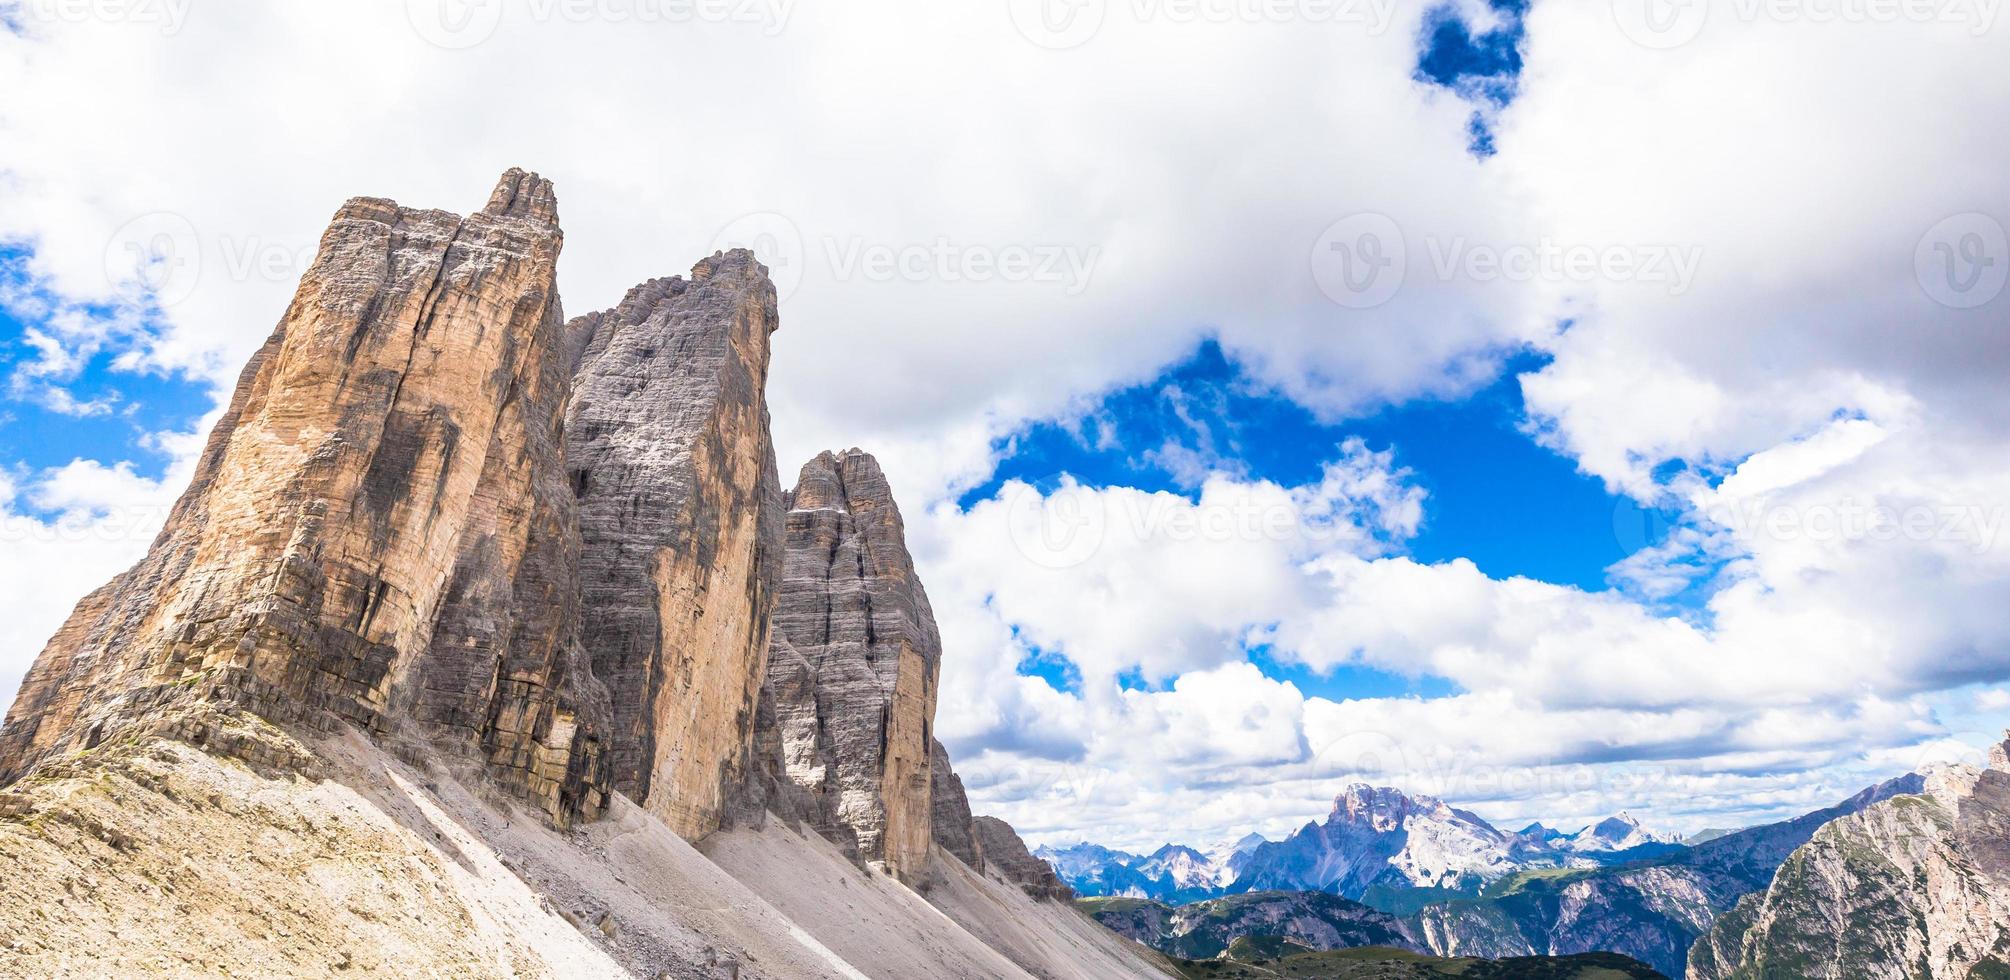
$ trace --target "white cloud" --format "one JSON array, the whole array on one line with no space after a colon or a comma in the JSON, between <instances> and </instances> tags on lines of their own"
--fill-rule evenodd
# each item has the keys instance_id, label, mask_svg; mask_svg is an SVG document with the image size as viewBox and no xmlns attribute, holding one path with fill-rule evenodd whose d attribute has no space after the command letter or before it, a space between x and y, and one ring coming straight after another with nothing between
<instances>
[{"instance_id":1,"label":"white cloud","mask_svg":"<svg viewBox=\"0 0 2010 980\"><path fill-rule=\"evenodd\" d=\"M5 541L0 562L0 704L10 704L22 676L79 599L137 561L158 532L174 500L192 476L200 442L189 434L163 434L159 440L178 449L159 481L138 474L129 462L108 466L86 459L32 473L0 471L0 541Z\"/></svg>"},{"instance_id":2,"label":"white cloud","mask_svg":"<svg viewBox=\"0 0 2010 980\"><path fill-rule=\"evenodd\" d=\"M30 23L32 38L0 31L0 89L73 96L14 99L0 123L0 239L26 241L52 297L26 394L55 409L93 410L59 383L91 352L226 382L279 315L329 213L354 193L468 211L504 166L531 166L558 180L568 236L562 286L574 313L612 303L631 282L684 269L742 215L780 212L761 245L798 288L785 300L770 394L784 472L822 448L860 444L880 455L897 484L950 649L942 697L944 736L989 749L966 763L977 799L1038 832L1279 829L1323 811L1318 732L1381 726L1522 774L1594 772L1593 788L1505 788L1487 813L1590 816L1623 806L1702 819L1830 802L1934 732L1939 690L2005 676L2006 543L2006 298L1968 311L1937 303L1916 262L1928 231L1953 214L2010 215L2003 129L1974 124L2010 113L2010 31L1934 25L1744 21L1722 8L1690 44L1659 52L1628 41L1606 5L1540 0L1530 10L1520 97L1493 118L1498 155L1482 163L1466 153L1468 104L1413 80L1421 5L1397 5L1394 25L1135 23L1123 4L1084 46L1056 53L1026 42L1006 16L923 2L798 3L781 31L719 24L533 23L527 6L506 3L496 35L466 50L442 50L412 29L405 2L205 4L183 23ZM1176 458L1197 499L1113 487L1039 496L1017 484L964 513L942 499L990 471L994 440L1037 418L1074 418L1099 392L1148 379L1210 332L1265 383L1329 417L1412 396L1456 396L1492 376L1500 349L1530 342L1555 356L1522 384L1544 440L1617 489L1689 516L1668 541L1612 570L1625 594L1601 594L1401 556L1428 503L1386 464L1350 450L1320 484L1287 488L1248 478L1221 447ZM71 601L138 554L144 540L36 539L0 557L7 626L0 676L33 654ZM830 247L1096 250L1082 283L844 275ZM1328 702L1247 672L1239 650L1253 638L1316 667L1358 663L1450 678L1469 692L1453 699ZM100 517L174 492L105 460L18 479L6 500ZM1548 248L1701 256L1692 278L1493 274L1441 260ZM1377 306L1328 298L1382 218L1405 251L1402 286ZM130 301L137 270L165 304L161 334L62 317L85 301ZM1033 647L1066 652L1084 675L1079 695L1014 672ZM1942 517L1919 531L1817 527L1847 511ZM1674 612L1655 604L1702 579L1708 605ZM1290 516L1282 529L1233 531L1248 513ZM1653 479L1666 460L1693 464L1670 484ZM1114 678L1134 670L1151 689L1120 692ZM1664 781L1622 784L1642 764Z\"/></svg>"}]
</instances>

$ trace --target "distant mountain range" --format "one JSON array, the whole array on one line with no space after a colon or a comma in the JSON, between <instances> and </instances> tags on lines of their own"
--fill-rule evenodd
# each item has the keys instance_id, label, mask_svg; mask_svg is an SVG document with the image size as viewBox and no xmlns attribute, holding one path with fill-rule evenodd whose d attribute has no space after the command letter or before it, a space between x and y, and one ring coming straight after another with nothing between
<instances>
[{"instance_id":1,"label":"distant mountain range","mask_svg":"<svg viewBox=\"0 0 2010 980\"><path fill-rule=\"evenodd\" d=\"M1038 851L1085 897L1104 886L1117 891L1083 900L1084 909L1118 932L1178 957L1212 956L1240 938L1278 936L1317 951L1372 943L1441 956L1518 957L1603 952L1624 954L1675 978L1684 975L1691 946L1744 897L1765 891L1784 862L1825 825L1897 796L1921 793L1926 778L1914 773L1868 788L1838 804L1794 819L1717 835L1691 846L1647 831L1624 813L1569 835L1535 824L1511 835L1439 800L1359 785L1343 790L1325 823L1309 823L1286 840L1219 849L1204 867L1191 867L1192 848L1165 847L1146 858L1089 845ZM1185 866L1185 885L1173 880L1170 867ZM1195 898L1209 880L1219 892Z\"/></svg>"},{"instance_id":2,"label":"distant mountain range","mask_svg":"<svg viewBox=\"0 0 2010 980\"><path fill-rule=\"evenodd\" d=\"M1255 891L1320 891L1352 899L1423 889L1475 896L1488 884L1527 869L1592 868L1635 861L1683 850L1677 839L1650 832L1624 812L1570 835L1536 823L1516 833L1503 832L1475 814L1428 796L1408 796L1399 790L1356 783L1340 792L1325 822L1310 822L1280 842L1253 834L1208 852L1170 843L1145 856L1087 843L1036 850L1079 895L1141 898L1176 904Z\"/></svg>"}]
</instances>

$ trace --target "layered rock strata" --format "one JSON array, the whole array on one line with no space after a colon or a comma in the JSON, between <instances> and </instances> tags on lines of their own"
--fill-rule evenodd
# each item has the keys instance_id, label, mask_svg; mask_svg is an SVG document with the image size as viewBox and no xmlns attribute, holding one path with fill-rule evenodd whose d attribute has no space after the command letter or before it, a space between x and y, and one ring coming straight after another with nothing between
<instances>
[{"instance_id":1,"label":"layered rock strata","mask_svg":"<svg viewBox=\"0 0 2010 980\"><path fill-rule=\"evenodd\" d=\"M1765 890L1746 897L1690 949L1688 976L1697 980L1951 980L2010 977L2010 741L1995 747L1988 769L1957 768L1934 773L1918 793L1894 797L1826 824L1784 862Z\"/></svg>"},{"instance_id":2,"label":"layered rock strata","mask_svg":"<svg viewBox=\"0 0 2010 980\"><path fill-rule=\"evenodd\" d=\"M916 881L926 869L932 833L932 733L941 647L933 615L906 548L902 521L883 472L871 456L855 449L841 454L825 452L803 466L797 485L786 496L784 572L775 613L777 632L768 689L785 778L816 801L810 816L822 832L903 880Z\"/></svg>"},{"instance_id":3,"label":"layered rock strata","mask_svg":"<svg viewBox=\"0 0 2010 980\"><path fill-rule=\"evenodd\" d=\"M984 855L988 870L994 875L1016 884L1033 897L1065 901L1074 899L1074 893L1065 885L1047 862L1032 856L1012 827L1004 821L991 816L977 816L973 822L973 831L979 851Z\"/></svg>"},{"instance_id":4,"label":"layered rock strata","mask_svg":"<svg viewBox=\"0 0 2010 980\"><path fill-rule=\"evenodd\" d=\"M981 874L986 868L973 817L961 779L953 770L945 748L937 740L931 743L931 831L936 844Z\"/></svg>"},{"instance_id":5,"label":"layered rock strata","mask_svg":"<svg viewBox=\"0 0 2010 980\"><path fill-rule=\"evenodd\" d=\"M194 476L144 560L83 600L28 673L0 736L0 782L53 753L91 746L135 724L170 724L176 703L203 701L241 705L278 720L344 719L374 732L481 755L500 782L535 801L558 823L597 813L605 803L604 700L576 646L574 506L560 460L561 424L568 384L555 270L562 240L551 182L512 169L480 211L465 218L371 198L352 199L337 212L284 318L242 373L227 411L210 436Z\"/></svg>"},{"instance_id":6,"label":"layered rock strata","mask_svg":"<svg viewBox=\"0 0 2010 980\"><path fill-rule=\"evenodd\" d=\"M771 335L778 325L775 289L751 252L734 249L699 262L688 276L651 280L633 288L616 308L572 320L567 329L578 367L566 428L569 475L583 546L578 579L582 604L582 640L612 697L613 735L609 751L615 786L693 840L719 827L731 790L746 779L757 701L765 671L780 560L780 492L764 397Z\"/></svg>"}]
</instances>

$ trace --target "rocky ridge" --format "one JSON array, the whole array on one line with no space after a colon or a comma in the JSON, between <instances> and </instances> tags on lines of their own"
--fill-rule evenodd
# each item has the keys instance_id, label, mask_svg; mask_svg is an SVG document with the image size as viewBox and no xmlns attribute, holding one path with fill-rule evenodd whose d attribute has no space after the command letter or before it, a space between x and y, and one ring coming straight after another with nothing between
<instances>
[{"instance_id":1,"label":"rocky ridge","mask_svg":"<svg viewBox=\"0 0 2010 980\"><path fill-rule=\"evenodd\" d=\"M764 674L781 559L779 488L764 396L770 338L778 326L775 289L750 251L738 250L704 259L685 277L660 278L637 285L612 309L575 318L566 326L568 350L577 367L565 422L567 479L578 504L581 642L592 655L594 671L610 691L612 730L608 754L615 786L689 838L718 828L731 790L746 778L754 712Z\"/></svg>"},{"instance_id":2,"label":"rocky ridge","mask_svg":"<svg viewBox=\"0 0 2010 980\"><path fill-rule=\"evenodd\" d=\"M569 587L577 556L574 503L563 479L561 425L568 387L555 274L562 239L551 183L516 169L504 175L484 209L464 218L369 197L350 200L335 215L285 317L242 372L228 409L209 437L194 477L144 560L83 600L31 668L0 732L0 781L17 777L52 755L93 746L125 728L178 724L177 711L195 703L239 704L275 721L359 725L412 752L437 748L487 760L497 781L531 800L559 825L598 814L608 791L606 699L578 645L578 602Z\"/></svg>"},{"instance_id":3,"label":"rocky ridge","mask_svg":"<svg viewBox=\"0 0 2010 980\"><path fill-rule=\"evenodd\" d=\"M1689 976L1698 980L1753 980L1792 977L1808 980L1851 980L1988 978L2010 976L2010 740L1994 748L1988 769L1959 767L1934 773L1914 792L1894 796L1826 824L1783 862L1764 890L1746 897L1719 919L1689 953Z\"/></svg>"},{"instance_id":4,"label":"rocky ridge","mask_svg":"<svg viewBox=\"0 0 2010 980\"><path fill-rule=\"evenodd\" d=\"M776 607L775 681L765 689L773 708L760 716L775 723L785 777L810 798L808 817L817 828L904 881L918 881L927 864L932 842L935 743L932 732L942 645L929 603L907 553L902 520L883 472L872 456L855 449L839 454L824 452L804 466L795 487L785 494L785 568ZM969 833L946 828L951 841Z\"/></svg>"},{"instance_id":5,"label":"rocky ridge","mask_svg":"<svg viewBox=\"0 0 2010 980\"><path fill-rule=\"evenodd\" d=\"M565 321L555 286L561 236L551 182L514 169L468 218L359 197L340 208L286 316L247 366L190 484L145 560L84 600L30 671L0 733L0 854L25 897L60 885L63 900L0 901L0 930L38 962L187 975L272 967L280 939L312 953L287 971L329 976L366 960L385 970L670 976L1163 976L1166 966L1054 901L1068 892L1001 821L974 816L932 728L941 645L883 474L864 452L819 455L788 495L779 490L763 395L775 291L750 252L721 252L680 276L637 285L615 309ZM203 839L262 843L215 868L238 887L216 891L189 849ZM365 880L371 890L440 897L430 910L372 908L343 897ZM201 898L214 937L145 910L178 908L180 890ZM861 889L845 904L803 888ZM284 921L255 904L261 894L293 911Z\"/></svg>"}]
</instances>

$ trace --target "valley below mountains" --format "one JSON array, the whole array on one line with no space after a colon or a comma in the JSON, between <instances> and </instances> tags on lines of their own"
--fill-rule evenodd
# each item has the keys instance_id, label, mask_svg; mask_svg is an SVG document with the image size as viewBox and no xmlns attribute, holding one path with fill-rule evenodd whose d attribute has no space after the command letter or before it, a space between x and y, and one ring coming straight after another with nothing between
<instances>
[{"instance_id":1,"label":"valley below mountains","mask_svg":"<svg viewBox=\"0 0 2010 980\"><path fill-rule=\"evenodd\" d=\"M1312 951L1378 947L1437 957L1558 957L1598 952L1619 954L1672 978L1967 977L2005 950L2003 855L2010 854L2010 823L1997 796L2010 765L1999 747L1997 768L1903 775L1799 818L1681 842L1652 834L1624 814L1567 835L1537 825L1512 834L1438 800L1357 784L1343 790L1328 816L1275 843L1251 836L1207 855L1171 844L1145 857L1085 844L1037 850L1082 897L1079 904L1107 927L1175 957L1234 959L1238 943ZM1810 967L1817 950L1830 962Z\"/></svg>"}]
</instances>

